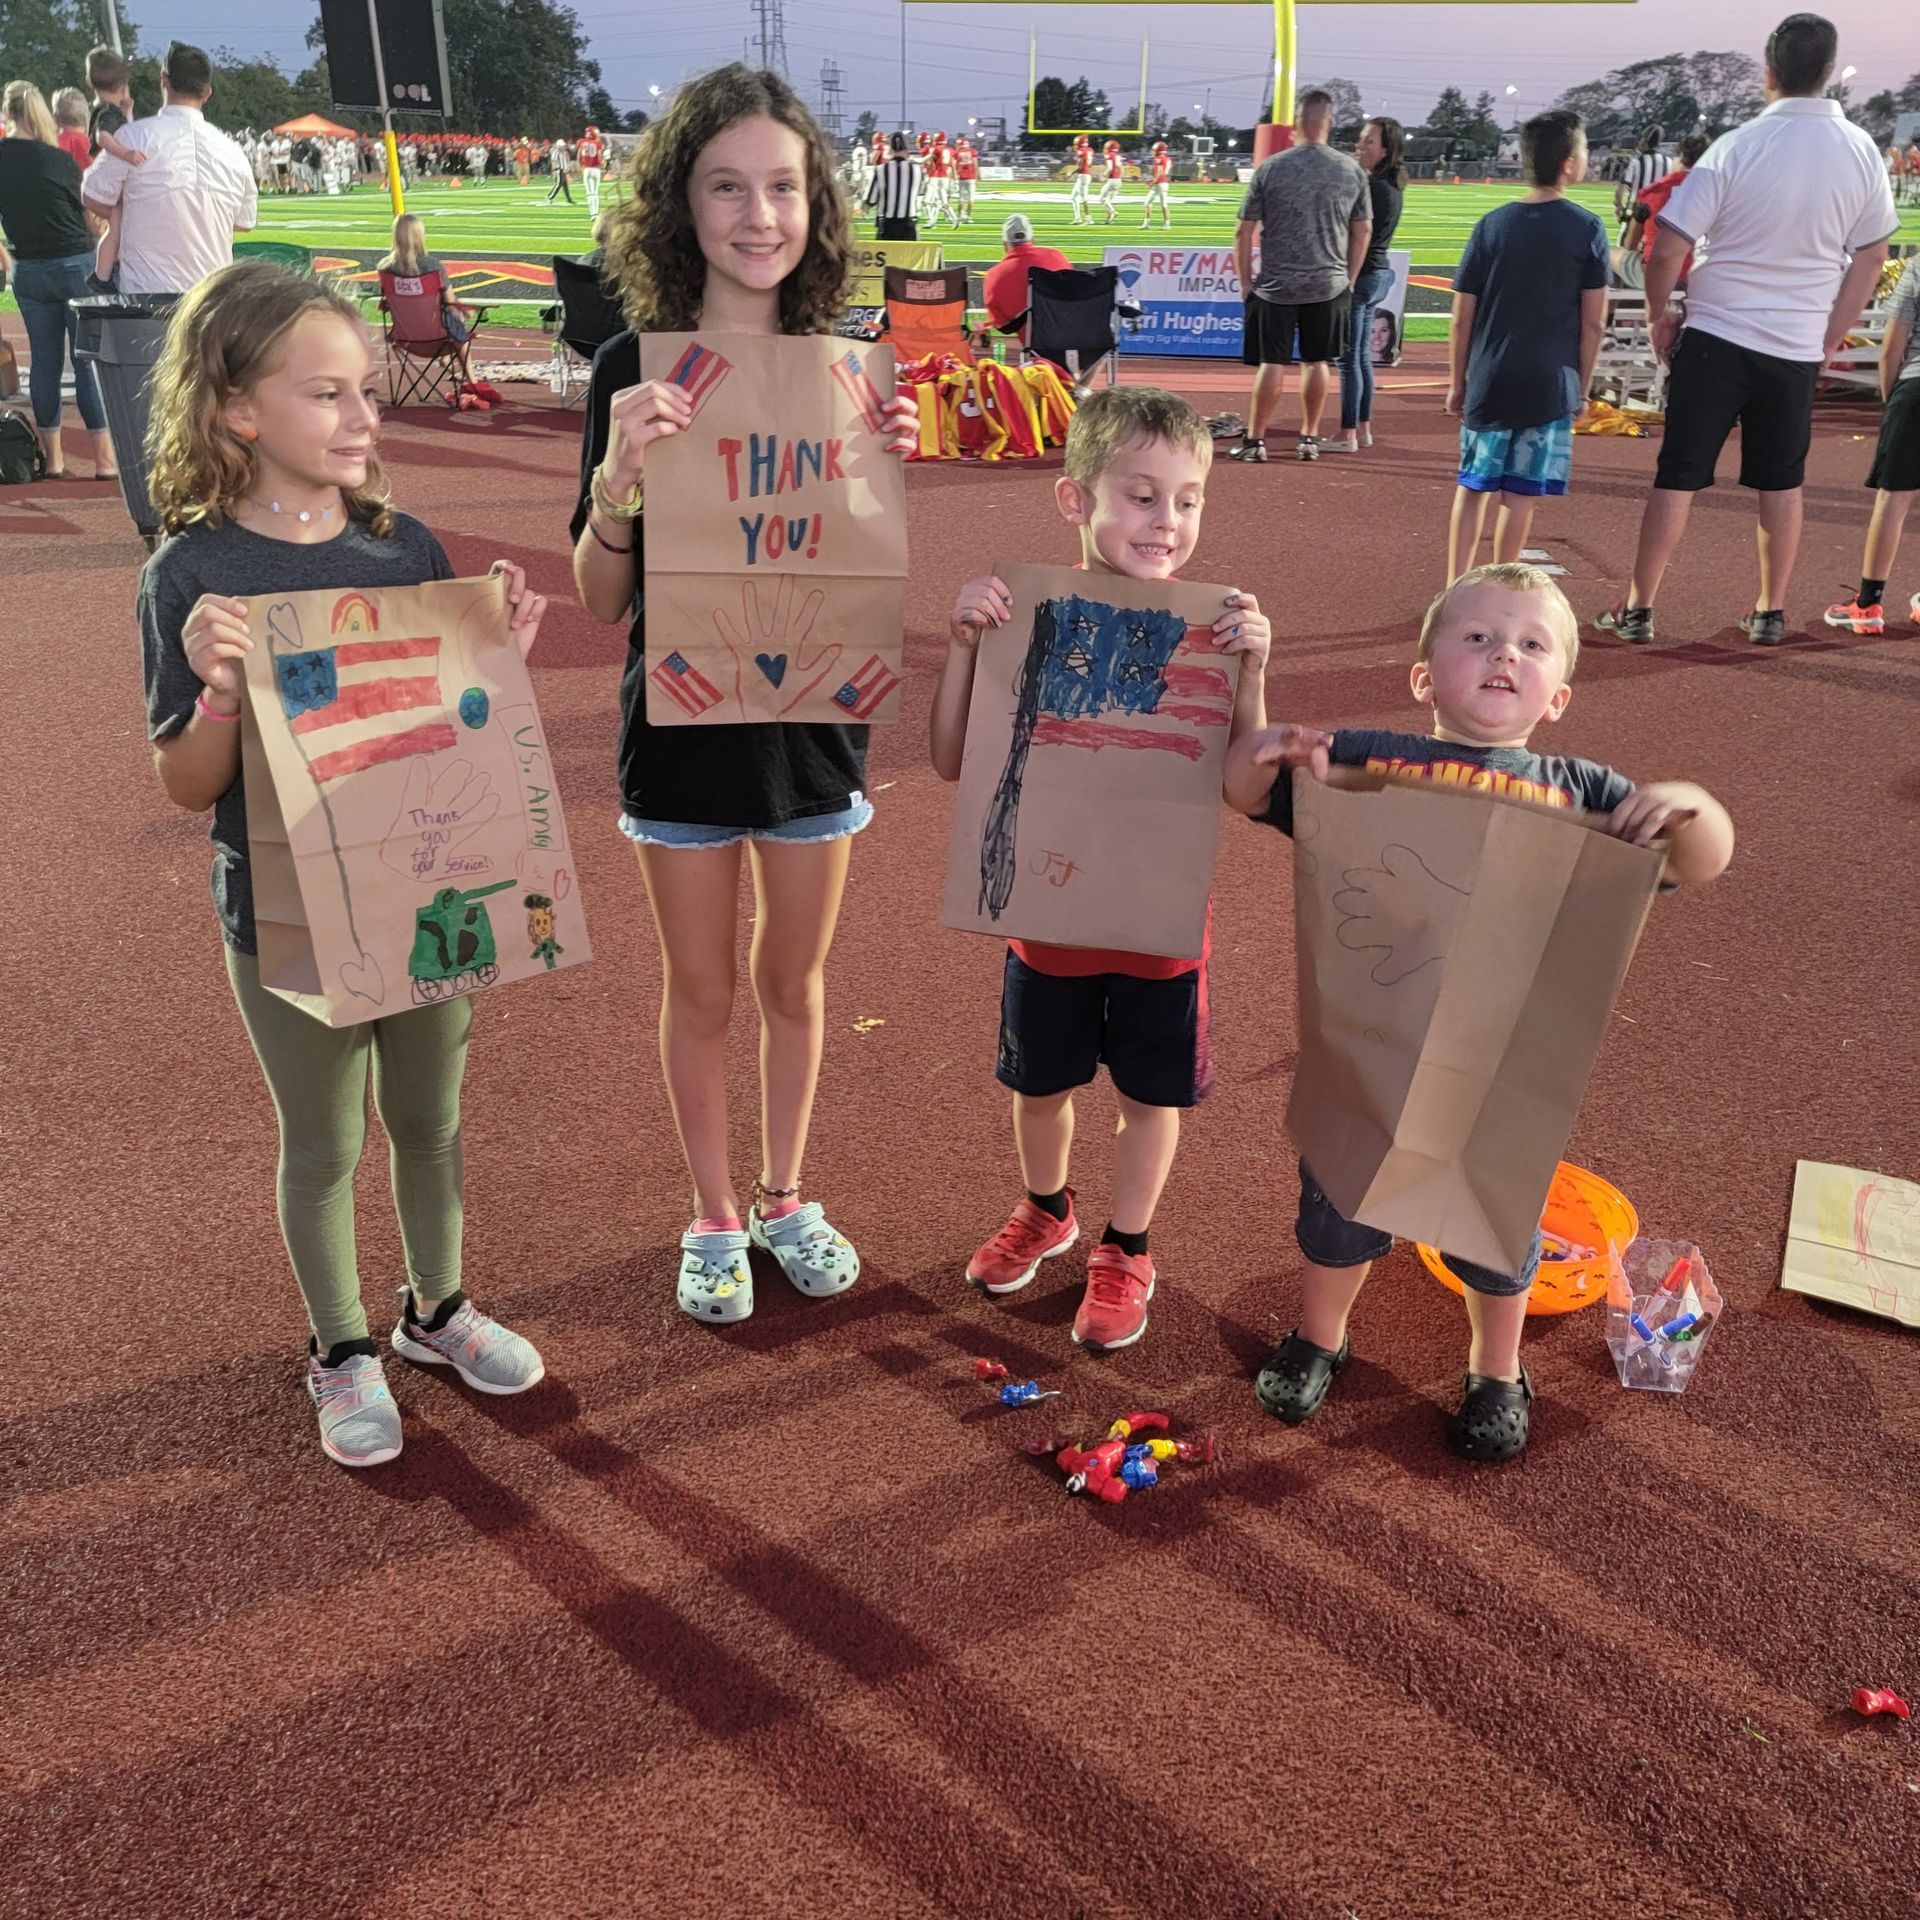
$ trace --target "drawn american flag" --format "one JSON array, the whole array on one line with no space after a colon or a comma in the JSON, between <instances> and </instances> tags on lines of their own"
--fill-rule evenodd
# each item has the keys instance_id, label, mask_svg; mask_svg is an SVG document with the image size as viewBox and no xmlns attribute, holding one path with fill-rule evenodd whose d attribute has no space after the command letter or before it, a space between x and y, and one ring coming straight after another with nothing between
<instances>
[{"instance_id":1,"label":"drawn american flag","mask_svg":"<svg viewBox=\"0 0 1920 1920\"><path fill-rule=\"evenodd\" d=\"M445 708L439 680L439 637L368 639L294 653L275 653L274 664L284 709L316 781L322 786L369 767L402 758L438 752L454 744L457 732Z\"/></svg>"},{"instance_id":2,"label":"drawn american flag","mask_svg":"<svg viewBox=\"0 0 1920 1920\"><path fill-rule=\"evenodd\" d=\"M731 370L731 362L710 348L691 342L666 377L667 383L681 386L687 393L696 417L706 401L717 389Z\"/></svg>"},{"instance_id":3,"label":"drawn american flag","mask_svg":"<svg viewBox=\"0 0 1920 1920\"><path fill-rule=\"evenodd\" d=\"M855 719L868 720L901 681L877 654L869 658L835 694L833 699Z\"/></svg>"},{"instance_id":4,"label":"drawn american flag","mask_svg":"<svg viewBox=\"0 0 1920 1920\"><path fill-rule=\"evenodd\" d=\"M678 652L673 652L649 674L650 681L675 702L691 717L697 717L719 703L723 697L719 690Z\"/></svg>"},{"instance_id":5,"label":"drawn american flag","mask_svg":"<svg viewBox=\"0 0 1920 1920\"><path fill-rule=\"evenodd\" d=\"M857 351L850 349L845 356L833 363L832 372L851 399L862 421L870 431L879 432L884 421L884 401L864 366Z\"/></svg>"}]
</instances>

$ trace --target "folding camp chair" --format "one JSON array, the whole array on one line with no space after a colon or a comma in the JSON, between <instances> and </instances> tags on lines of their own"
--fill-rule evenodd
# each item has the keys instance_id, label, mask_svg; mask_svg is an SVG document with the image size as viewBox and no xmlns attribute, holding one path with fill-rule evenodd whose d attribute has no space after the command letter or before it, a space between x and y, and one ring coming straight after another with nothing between
<instances>
[{"instance_id":1,"label":"folding camp chair","mask_svg":"<svg viewBox=\"0 0 1920 1920\"><path fill-rule=\"evenodd\" d=\"M551 259L558 305L547 310L556 331L552 377L553 389L568 406L588 389L592 359L600 346L627 328L627 322L618 298L608 290L596 263L572 257L555 256Z\"/></svg>"},{"instance_id":2,"label":"folding camp chair","mask_svg":"<svg viewBox=\"0 0 1920 1920\"><path fill-rule=\"evenodd\" d=\"M901 365L933 355L949 356L969 366L974 362L973 348L966 329L968 277L966 268L912 268L887 265L883 271L888 334Z\"/></svg>"},{"instance_id":3,"label":"folding camp chair","mask_svg":"<svg viewBox=\"0 0 1920 1920\"><path fill-rule=\"evenodd\" d=\"M443 280L438 271L417 277L403 276L383 268L379 273L380 301L388 363L389 406L399 407L415 396L431 396L444 364L448 378L444 398L449 407L457 406L460 383L472 381L468 341L456 340L447 332L442 317ZM484 318L483 308L475 313L474 330Z\"/></svg>"},{"instance_id":4,"label":"folding camp chair","mask_svg":"<svg viewBox=\"0 0 1920 1920\"><path fill-rule=\"evenodd\" d=\"M1002 331L1023 327L1022 340L1028 352L1062 367L1078 394L1084 395L1104 363L1109 387L1117 383L1117 322L1138 321L1141 308L1118 300L1118 267L1104 266L1060 270L1033 266L1028 275L1028 309Z\"/></svg>"}]
</instances>

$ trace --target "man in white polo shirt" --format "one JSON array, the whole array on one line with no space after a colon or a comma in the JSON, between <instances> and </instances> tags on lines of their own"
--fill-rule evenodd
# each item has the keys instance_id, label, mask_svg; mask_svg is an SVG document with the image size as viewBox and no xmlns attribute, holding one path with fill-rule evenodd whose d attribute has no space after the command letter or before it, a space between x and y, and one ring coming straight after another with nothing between
<instances>
[{"instance_id":1,"label":"man in white polo shirt","mask_svg":"<svg viewBox=\"0 0 1920 1920\"><path fill-rule=\"evenodd\" d=\"M121 131L119 141L148 156L138 168L103 152L86 173L82 198L102 218L120 206L120 291L129 294L185 294L212 272L231 263L233 233L251 229L257 220L257 190L253 171L237 142L206 123L202 110L212 88L211 64L202 50L177 42L168 45L162 64L163 105L156 116L135 121Z\"/></svg>"},{"instance_id":2,"label":"man in white polo shirt","mask_svg":"<svg viewBox=\"0 0 1920 1920\"><path fill-rule=\"evenodd\" d=\"M1686 527L1694 494L1713 485L1715 463L1736 421L1742 431L1740 483L1758 494L1759 593L1740 625L1757 645L1779 645L1786 636L1785 598L1801 535L1804 467L1811 440L1812 398L1824 361L1841 346L1872 291L1899 220L1876 147L1823 93L1837 56L1837 30L1821 16L1801 13L1781 21L1766 45L1767 106L1759 116L1715 141L1657 215L1661 230L1644 271L1655 349L1671 366L1664 435L1627 598L1596 622L1632 642L1652 641L1655 594ZM1684 323L1669 303L1690 248L1693 252Z\"/></svg>"}]
</instances>

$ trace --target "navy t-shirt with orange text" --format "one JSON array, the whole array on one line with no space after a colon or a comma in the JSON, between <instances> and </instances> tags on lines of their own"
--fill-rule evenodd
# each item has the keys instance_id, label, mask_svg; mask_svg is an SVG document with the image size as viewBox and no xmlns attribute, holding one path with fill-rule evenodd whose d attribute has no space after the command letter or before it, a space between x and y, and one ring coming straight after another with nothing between
<instances>
[{"instance_id":1,"label":"navy t-shirt with orange text","mask_svg":"<svg viewBox=\"0 0 1920 1920\"><path fill-rule=\"evenodd\" d=\"M1634 783L1615 769L1587 759L1541 755L1522 747L1484 747L1384 729L1337 729L1329 756L1332 764L1415 778L1518 798L1538 804L1608 814L1633 793ZM1282 769L1261 819L1290 836L1293 824L1292 782Z\"/></svg>"}]
</instances>

